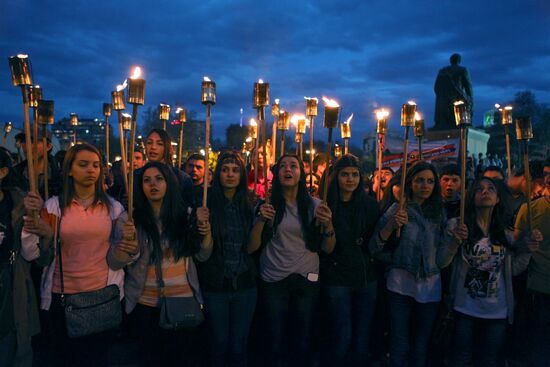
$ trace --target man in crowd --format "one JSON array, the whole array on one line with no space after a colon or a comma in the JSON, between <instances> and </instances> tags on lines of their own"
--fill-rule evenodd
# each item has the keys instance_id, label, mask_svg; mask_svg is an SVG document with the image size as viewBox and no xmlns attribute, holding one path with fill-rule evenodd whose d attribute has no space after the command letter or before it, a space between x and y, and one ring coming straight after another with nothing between
<instances>
[{"instance_id":1,"label":"man in crowd","mask_svg":"<svg viewBox=\"0 0 550 367\"><path fill-rule=\"evenodd\" d=\"M482 172L482 176L485 177L492 178L490 179L504 181L505 177L505 175L501 168L497 166L489 166L485 168L486 169Z\"/></svg>"},{"instance_id":2,"label":"man in crowd","mask_svg":"<svg viewBox=\"0 0 550 367\"><path fill-rule=\"evenodd\" d=\"M38 132L38 140L36 144L36 164L34 168L38 179L38 186L37 186L40 196L45 200L45 178L44 173L45 159L45 155L48 154L48 194L50 197L59 193L62 185L60 172L54 158L50 153L52 149L51 138L50 132L46 131L46 144L44 147L43 140L44 132L40 129ZM24 191L30 190L27 160L25 160L13 167L16 177L17 186ZM23 133L21 139L21 149L26 158L26 141Z\"/></svg>"},{"instance_id":3,"label":"man in crowd","mask_svg":"<svg viewBox=\"0 0 550 367\"><path fill-rule=\"evenodd\" d=\"M146 158L144 152L138 149L135 149L133 153L133 160L132 162L134 170L140 169L144 166L146 162Z\"/></svg>"},{"instance_id":4,"label":"man in crowd","mask_svg":"<svg viewBox=\"0 0 550 367\"><path fill-rule=\"evenodd\" d=\"M193 153L187 160L184 167L184 171L191 177L193 185L192 190L193 203L192 203L194 207L202 206L203 187L205 167L205 157L198 153Z\"/></svg>"},{"instance_id":5,"label":"man in crowd","mask_svg":"<svg viewBox=\"0 0 550 367\"><path fill-rule=\"evenodd\" d=\"M460 214L460 193L461 179L459 166L455 164L450 164L443 167L440 172L440 183L442 199L446 212L448 218L458 217Z\"/></svg>"},{"instance_id":6,"label":"man in crowd","mask_svg":"<svg viewBox=\"0 0 550 367\"><path fill-rule=\"evenodd\" d=\"M532 366L547 366L550 359L550 318L550 225L550 198L548 194L550 187L550 160L546 159L543 170L546 195L531 202L532 224L532 230L538 230L542 233L543 241L531 244L530 249L533 253L528 268L527 285L528 297L530 309L528 313L530 321L529 343L531 350ZM519 210L515 224L514 237L519 238L530 235L527 214L527 205L523 204Z\"/></svg>"}]
</instances>

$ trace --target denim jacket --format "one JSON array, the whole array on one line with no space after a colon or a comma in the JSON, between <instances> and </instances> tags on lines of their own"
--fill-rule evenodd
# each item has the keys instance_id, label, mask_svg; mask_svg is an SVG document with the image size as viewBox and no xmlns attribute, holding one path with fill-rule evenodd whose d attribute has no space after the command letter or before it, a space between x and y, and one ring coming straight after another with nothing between
<instances>
[{"instance_id":1,"label":"denim jacket","mask_svg":"<svg viewBox=\"0 0 550 367\"><path fill-rule=\"evenodd\" d=\"M425 217L420 206L415 203L408 203L406 208L408 216L408 223L401 228L401 236L397 241L397 245L391 256L390 268L400 268L406 270L411 273L417 278L424 278L440 273L436 261L437 248L442 244L445 220L443 214L441 222L433 222ZM398 209L398 204L394 203L383 215L380 219L374 232L375 234L371 239L369 246L372 254L380 252L384 249L388 241L382 241L378 235ZM394 233L389 239L394 238Z\"/></svg>"}]
</instances>

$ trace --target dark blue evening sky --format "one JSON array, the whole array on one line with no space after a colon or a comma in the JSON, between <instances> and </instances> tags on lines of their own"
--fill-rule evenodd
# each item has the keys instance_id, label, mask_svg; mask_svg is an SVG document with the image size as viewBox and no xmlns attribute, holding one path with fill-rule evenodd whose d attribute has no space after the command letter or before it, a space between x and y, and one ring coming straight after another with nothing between
<instances>
[{"instance_id":1,"label":"dark blue evening sky","mask_svg":"<svg viewBox=\"0 0 550 367\"><path fill-rule=\"evenodd\" d=\"M45 98L56 101L56 120L75 112L82 117L101 117L102 102L110 102L110 92L129 75L133 66L142 66L147 84L145 106L155 106L160 102L181 103L204 119L205 109L200 103L200 87L203 75L209 75L217 84L218 104L214 106L212 118L214 135L223 139L226 125L240 121L239 109L244 108L245 120L256 115L250 104L253 84L259 77L270 83L271 99L280 98L282 107L292 112L303 112L305 108L304 96L330 96L341 103L344 117L355 112L352 128L354 143L374 128L374 109L383 105L392 111L391 124L397 127L400 104L414 98L428 125L433 125L434 96L433 85L438 69L447 65L449 56L456 51L462 54L462 64L469 68L474 87L476 125L481 123L482 112L491 108L495 102L511 100L517 91L531 89L542 103L550 103L550 4L547 0L501 1L466 0L412 1L325 0L319 1L224 1L218 0L188 1L178 0L166 1L2 0L0 19L0 123L10 120L21 125L22 115L20 91L11 85L7 57L19 53L28 53L32 63L35 83L43 86ZM319 138L326 135L319 123L315 133Z\"/></svg>"}]
</instances>

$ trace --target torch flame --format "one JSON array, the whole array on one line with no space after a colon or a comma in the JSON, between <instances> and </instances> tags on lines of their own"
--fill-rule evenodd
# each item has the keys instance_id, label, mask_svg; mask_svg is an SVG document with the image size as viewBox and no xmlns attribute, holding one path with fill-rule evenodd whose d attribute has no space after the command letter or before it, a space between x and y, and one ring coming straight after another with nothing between
<instances>
[{"instance_id":1,"label":"torch flame","mask_svg":"<svg viewBox=\"0 0 550 367\"><path fill-rule=\"evenodd\" d=\"M291 118L291 123L295 126L297 126L299 120L306 120L305 116L300 114L293 114Z\"/></svg>"},{"instance_id":2,"label":"torch flame","mask_svg":"<svg viewBox=\"0 0 550 367\"><path fill-rule=\"evenodd\" d=\"M253 138L249 136L245 139L246 144L247 143L248 143L252 142Z\"/></svg>"},{"instance_id":3,"label":"torch flame","mask_svg":"<svg viewBox=\"0 0 550 367\"><path fill-rule=\"evenodd\" d=\"M263 84L265 82L261 79L259 79L258 82L259 84Z\"/></svg>"},{"instance_id":4,"label":"torch flame","mask_svg":"<svg viewBox=\"0 0 550 367\"><path fill-rule=\"evenodd\" d=\"M340 105L335 100L327 98L329 97L322 97L322 98L325 103L325 106L328 107L340 107Z\"/></svg>"},{"instance_id":5,"label":"torch flame","mask_svg":"<svg viewBox=\"0 0 550 367\"><path fill-rule=\"evenodd\" d=\"M377 110L376 113L377 119L380 120L387 118L389 115L389 111L385 109L380 109L382 110Z\"/></svg>"},{"instance_id":6,"label":"torch flame","mask_svg":"<svg viewBox=\"0 0 550 367\"><path fill-rule=\"evenodd\" d=\"M415 112L415 120L417 120L417 121L422 119L421 114L417 112Z\"/></svg>"},{"instance_id":7,"label":"torch flame","mask_svg":"<svg viewBox=\"0 0 550 367\"><path fill-rule=\"evenodd\" d=\"M350 124L350 123L354 116L353 112L344 123L346 124Z\"/></svg>"},{"instance_id":8,"label":"torch flame","mask_svg":"<svg viewBox=\"0 0 550 367\"><path fill-rule=\"evenodd\" d=\"M176 111L174 112L178 113L182 111L184 109L181 107L177 107Z\"/></svg>"},{"instance_id":9,"label":"torch flame","mask_svg":"<svg viewBox=\"0 0 550 367\"><path fill-rule=\"evenodd\" d=\"M249 122L250 122L250 126L257 127L257 123L255 119L251 118Z\"/></svg>"},{"instance_id":10,"label":"torch flame","mask_svg":"<svg viewBox=\"0 0 550 367\"><path fill-rule=\"evenodd\" d=\"M459 101L455 101L454 104L456 106L465 104L464 103L464 101L460 100Z\"/></svg>"},{"instance_id":11,"label":"torch flame","mask_svg":"<svg viewBox=\"0 0 550 367\"><path fill-rule=\"evenodd\" d=\"M28 55L26 54L17 54L17 57L21 59L29 58L28 57Z\"/></svg>"},{"instance_id":12,"label":"torch flame","mask_svg":"<svg viewBox=\"0 0 550 367\"><path fill-rule=\"evenodd\" d=\"M500 104L497 103L494 105L496 109L500 109L501 105L500 107Z\"/></svg>"},{"instance_id":13,"label":"torch flame","mask_svg":"<svg viewBox=\"0 0 550 367\"><path fill-rule=\"evenodd\" d=\"M275 104L278 105L280 101L279 99L275 99Z\"/></svg>"},{"instance_id":14,"label":"torch flame","mask_svg":"<svg viewBox=\"0 0 550 367\"><path fill-rule=\"evenodd\" d=\"M416 103L415 102L411 100L411 101L406 102L410 105L416 105Z\"/></svg>"},{"instance_id":15,"label":"torch flame","mask_svg":"<svg viewBox=\"0 0 550 367\"><path fill-rule=\"evenodd\" d=\"M127 79L125 79L122 85L117 85L116 90L117 88L117 92L118 92L125 89L127 86Z\"/></svg>"},{"instance_id":16,"label":"torch flame","mask_svg":"<svg viewBox=\"0 0 550 367\"><path fill-rule=\"evenodd\" d=\"M130 118L133 116L130 114L126 113L122 113L122 116L126 118Z\"/></svg>"},{"instance_id":17,"label":"torch flame","mask_svg":"<svg viewBox=\"0 0 550 367\"><path fill-rule=\"evenodd\" d=\"M507 110L511 110L514 108L511 106L507 106L503 109Z\"/></svg>"},{"instance_id":18,"label":"torch flame","mask_svg":"<svg viewBox=\"0 0 550 367\"><path fill-rule=\"evenodd\" d=\"M318 99L315 97L308 97L304 96L304 99L309 100L315 100L318 104Z\"/></svg>"},{"instance_id":19,"label":"torch flame","mask_svg":"<svg viewBox=\"0 0 550 367\"><path fill-rule=\"evenodd\" d=\"M141 68L138 66L134 68L134 71L132 77L131 75L131 79L136 79L140 77L142 73Z\"/></svg>"},{"instance_id":20,"label":"torch flame","mask_svg":"<svg viewBox=\"0 0 550 367\"><path fill-rule=\"evenodd\" d=\"M211 82L211 79L209 77L205 76L203 78L204 83L205 82Z\"/></svg>"}]
</instances>

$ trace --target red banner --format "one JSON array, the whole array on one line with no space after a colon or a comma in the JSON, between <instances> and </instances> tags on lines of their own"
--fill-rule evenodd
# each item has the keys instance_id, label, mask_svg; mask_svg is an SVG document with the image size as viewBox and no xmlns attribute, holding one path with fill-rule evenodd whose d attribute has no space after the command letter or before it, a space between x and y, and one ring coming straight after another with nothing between
<instances>
[{"instance_id":1,"label":"red banner","mask_svg":"<svg viewBox=\"0 0 550 367\"><path fill-rule=\"evenodd\" d=\"M422 152L423 156L423 160L431 161L434 160L449 157L458 157L458 146L454 143L444 145L429 149L423 149ZM397 153L399 154L394 154L383 157L383 166L398 167L402 165L403 157L403 153ZM408 153L408 161L412 162L418 159L418 150L415 150Z\"/></svg>"}]
</instances>

